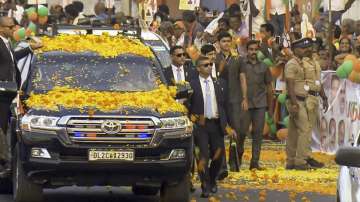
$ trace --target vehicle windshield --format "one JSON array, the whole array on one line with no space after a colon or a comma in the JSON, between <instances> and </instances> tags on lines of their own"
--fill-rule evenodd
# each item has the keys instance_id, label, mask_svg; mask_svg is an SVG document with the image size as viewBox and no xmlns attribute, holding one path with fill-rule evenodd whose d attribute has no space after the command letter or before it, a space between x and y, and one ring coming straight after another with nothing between
<instances>
[{"instance_id":1,"label":"vehicle windshield","mask_svg":"<svg viewBox=\"0 0 360 202\"><path fill-rule=\"evenodd\" d=\"M126 92L137 91L150 91L157 87L157 81L159 77L159 68L154 65L153 61L145 57L130 55L121 55L115 58L105 58L89 52L83 53L69 53L54 51L40 55L35 63L31 74L30 89L36 92L48 91L52 89L56 86L67 86L71 88L77 88L94 91L122 91Z\"/></svg>"}]
</instances>

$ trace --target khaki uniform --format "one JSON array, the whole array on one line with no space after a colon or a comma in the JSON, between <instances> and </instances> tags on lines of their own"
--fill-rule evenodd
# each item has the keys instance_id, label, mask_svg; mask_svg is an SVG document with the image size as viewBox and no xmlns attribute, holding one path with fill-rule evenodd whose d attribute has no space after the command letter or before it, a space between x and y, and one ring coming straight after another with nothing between
<instances>
[{"instance_id":1,"label":"khaki uniform","mask_svg":"<svg viewBox=\"0 0 360 202\"><path fill-rule=\"evenodd\" d=\"M312 131L317 119L319 104L319 96L315 94L320 93L321 87L320 83L321 75L321 69L319 64L313 60L308 58L304 58L301 60L295 57L286 64L285 71L285 75L286 79L294 79L295 83L294 90L297 97L297 102L299 106L299 111L295 114L290 114L287 144L286 143L287 163L289 165L303 165L307 163L306 159L310 157L311 153L311 141ZM290 100L287 100L286 104L288 108L291 106Z\"/></svg>"}]
</instances>

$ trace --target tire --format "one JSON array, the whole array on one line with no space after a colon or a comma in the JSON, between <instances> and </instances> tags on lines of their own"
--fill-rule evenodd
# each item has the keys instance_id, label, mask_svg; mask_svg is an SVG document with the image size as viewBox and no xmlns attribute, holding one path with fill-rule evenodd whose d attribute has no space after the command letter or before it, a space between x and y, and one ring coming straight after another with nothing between
<instances>
[{"instance_id":1,"label":"tire","mask_svg":"<svg viewBox=\"0 0 360 202\"><path fill-rule=\"evenodd\" d=\"M174 185L172 185L164 184L161 190L160 195L160 201L163 202L186 202L190 201L190 178L187 174L178 184Z\"/></svg>"},{"instance_id":2,"label":"tire","mask_svg":"<svg viewBox=\"0 0 360 202\"><path fill-rule=\"evenodd\" d=\"M13 189L12 185L13 186L11 181L11 177L10 179L8 178L3 178L5 179L0 179L0 194L12 194L12 187Z\"/></svg>"},{"instance_id":3,"label":"tire","mask_svg":"<svg viewBox=\"0 0 360 202\"><path fill-rule=\"evenodd\" d=\"M157 195L159 191L159 188L154 187L140 186L133 186L132 188L132 192L136 195L143 195L150 196Z\"/></svg>"},{"instance_id":4,"label":"tire","mask_svg":"<svg viewBox=\"0 0 360 202\"><path fill-rule=\"evenodd\" d=\"M43 191L42 186L34 183L30 181L26 175L23 168L20 157L19 152L19 145L17 144L15 148L15 153L13 179L13 197L15 202L41 202L43 198Z\"/></svg>"}]
</instances>

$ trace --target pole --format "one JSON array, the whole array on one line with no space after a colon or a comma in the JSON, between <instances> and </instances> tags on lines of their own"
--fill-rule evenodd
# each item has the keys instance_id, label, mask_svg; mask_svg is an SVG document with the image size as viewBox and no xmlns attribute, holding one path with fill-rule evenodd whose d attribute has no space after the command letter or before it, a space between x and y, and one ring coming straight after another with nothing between
<instances>
[{"instance_id":1,"label":"pole","mask_svg":"<svg viewBox=\"0 0 360 202\"><path fill-rule=\"evenodd\" d=\"M332 60L334 53L335 50L333 49L331 45L333 41L333 30L332 13L332 9L331 11L332 7L331 0L327 0L329 1L329 19L328 17L329 24L329 28L328 33L329 33L328 37L329 51L329 63L327 64L331 65L332 64ZM329 66L328 69L330 68Z\"/></svg>"},{"instance_id":2,"label":"pole","mask_svg":"<svg viewBox=\"0 0 360 202\"><path fill-rule=\"evenodd\" d=\"M253 11L252 7L254 7L254 3L253 1L255 0L249 0L249 34L248 36L251 40L252 32L252 27L253 15L252 11Z\"/></svg>"}]
</instances>

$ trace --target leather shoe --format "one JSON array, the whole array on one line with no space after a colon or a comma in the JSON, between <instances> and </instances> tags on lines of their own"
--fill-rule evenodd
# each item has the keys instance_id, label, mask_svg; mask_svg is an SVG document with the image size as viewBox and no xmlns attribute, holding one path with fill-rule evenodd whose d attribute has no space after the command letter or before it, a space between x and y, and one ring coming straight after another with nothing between
<instances>
[{"instance_id":1,"label":"leather shoe","mask_svg":"<svg viewBox=\"0 0 360 202\"><path fill-rule=\"evenodd\" d=\"M264 168L260 167L258 163L254 164L251 163L249 169L250 170L256 169L257 170L266 170Z\"/></svg>"},{"instance_id":2,"label":"leather shoe","mask_svg":"<svg viewBox=\"0 0 360 202\"><path fill-rule=\"evenodd\" d=\"M227 170L222 170L219 174L218 176L218 180L224 180L227 176L228 178L228 171Z\"/></svg>"},{"instance_id":3,"label":"leather shoe","mask_svg":"<svg viewBox=\"0 0 360 202\"><path fill-rule=\"evenodd\" d=\"M208 198L210 194L208 193L210 192L205 192L203 191L200 196L202 198Z\"/></svg>"},{"instance_id":4,"label":"leather shoe","mask_svg":"<svg viewBox=\"0 0 360 202\"><path fill-rule=\"evenodd\" d=\"M290 164L287 164L285 168L286 170L290 170L294 169L295 166Z\"/></svg>"},{"instance_id":5,"label":"leather shoe","mask_svg":"<svg viewBox=\"0 0 360 202\"><path fill-rule=\"evenodd\" d=\"M295 165L293 169L298 170L310 170L315 168L312 167L308 164L304 164L302 165Z\"/></svg>"},{"instance_id":6,"label":"leather shoe","mask_svg":"<svg viewBox=\"0 0 360 202\"><path fill-rule=\"evenodd\" d=\"M324 167L324 163L322 163L312 158L308 158L306 161L310 166L316 168L320 168Z\"/></svg>"},{"instance_id":7,"label":"leather shoe","mask_svg":"<svg viewBox=\"0 0 360 202\"><path fill-rule=\"evenodd\" d=\"M218 189L217 184L216 183L212 183L210 186L210 192L213 193L217 193Z\"/></svg>"}]
</instances>

